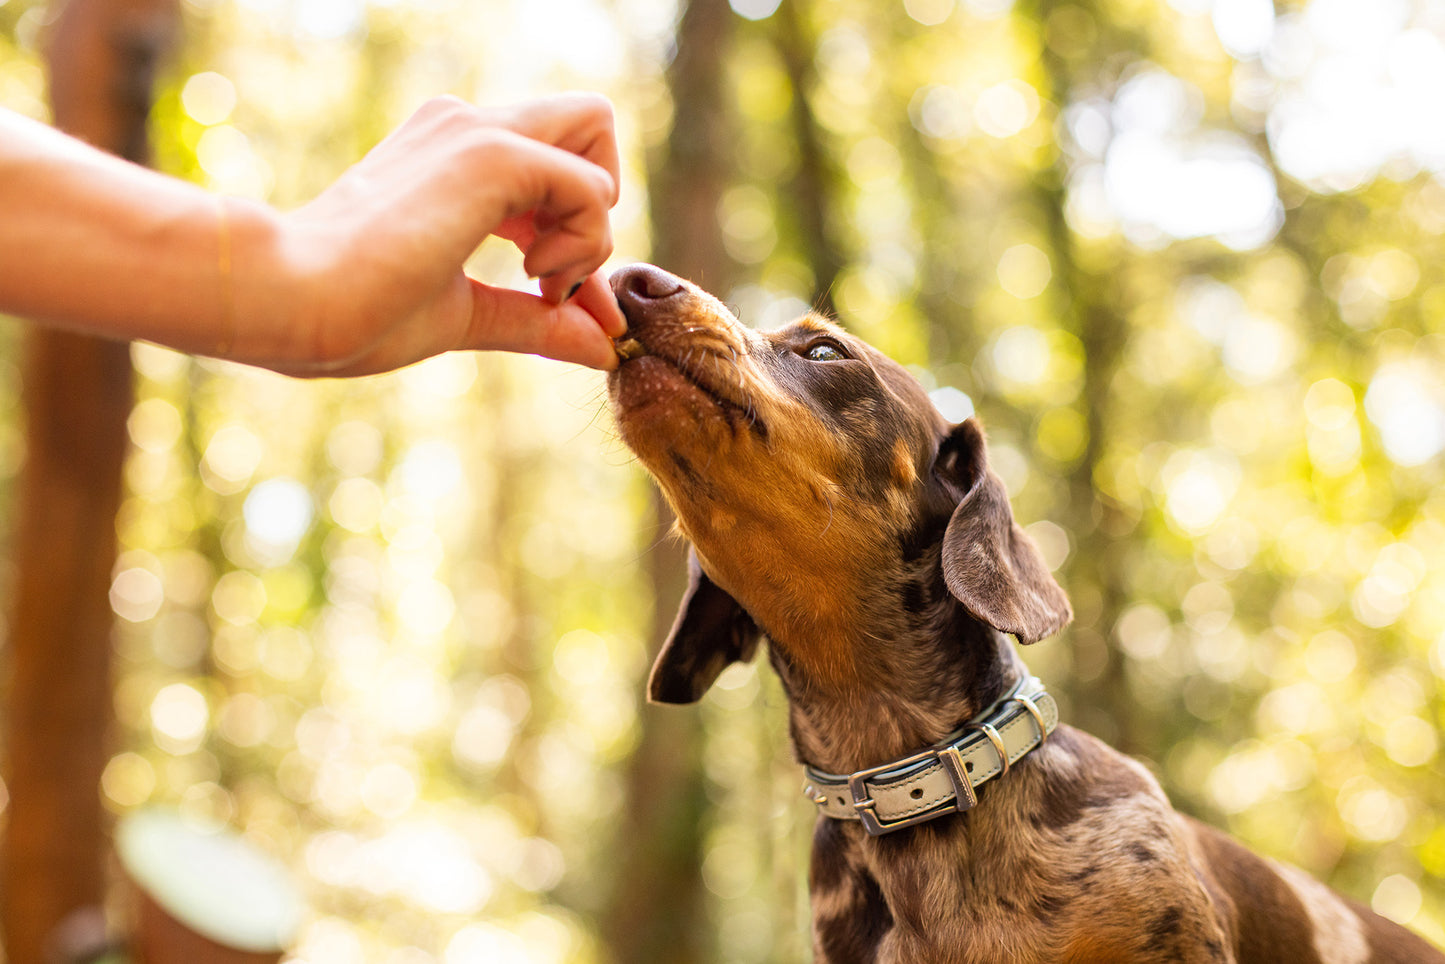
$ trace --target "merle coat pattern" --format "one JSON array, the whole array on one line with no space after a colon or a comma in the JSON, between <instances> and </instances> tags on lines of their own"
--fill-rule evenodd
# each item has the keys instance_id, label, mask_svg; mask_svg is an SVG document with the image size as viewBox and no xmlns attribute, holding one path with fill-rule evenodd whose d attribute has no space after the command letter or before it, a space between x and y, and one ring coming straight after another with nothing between
<instances>
[{"instance_id":1,"label":"merle coat pattern","mask_svg":"<svg viewBox=\"0 0 1445 964\"><path fill-rule=\"evenodd\" d=\"M612 276L635 341L608 385L622 437L661 486L693 548L690 587L648 684L652 700L674 703L696 701L729 662L751 658L762 637L788 696L792 740L798 760L830 773L851 773L933 744L1006 692L1024 672L1009 637L1026 644L1059 631L1071 617L1068 601L1011 515L1005 488L989 468L984 434L974 418L951 426L904 368L816 314L767 333L746 329L704 291L650 266L636 264ZM1445 959L1423 940L1287 866L1255 855L1216 830L1176 814L1146 769L1084 733L1062 725L1045 744L981 789L976 808L874 839L857 822L818 819L810 875L815 957L822 964L1146 964L1424 964Z\"/></svg>"}]
</instances>

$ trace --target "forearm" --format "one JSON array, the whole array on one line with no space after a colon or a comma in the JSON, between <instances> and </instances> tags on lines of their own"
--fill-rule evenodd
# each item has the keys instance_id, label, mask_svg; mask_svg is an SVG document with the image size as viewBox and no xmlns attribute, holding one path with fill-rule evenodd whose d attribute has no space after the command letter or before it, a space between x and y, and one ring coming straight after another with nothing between
<instances>
[{"instance_id":1,"label":"forearm","mask_svg":"<svg viewBox=\"0 0 1445 964\"><path fill-rule=\"evenodd\" d=\"M192 353L219 355L297 375L356 375L387 371L454 349L499 349L539 353L604 369L617 364L610 336L620 335L626 324L599 269L612 250L607 212L617 199L618 164L610 104L596 95L558 95L509 111L483 111L450 97L431 100L313 201L283 216L263 204L225 198L95 151L54 131L0 109L0 310L54 326L115 338L145 339ZM517 243L546 296L493 287L466 276L465 259L493 232Z\"/></svg>"},{"instance_id":2,"label":"forearm","mask_svg":"<svg viewBox=\"0 0 1445 964\"><path fill-rule=\"evenodd\" d=\"M261 301L286 301L282 291L258 292L252 280L265 277L272 288L286 273L275 270L279 218L268 207L238 199L222 200L198 188L101 153L34 122L0 110L0 310L59 327L112 338L150 340L188 352L221 355L234 348L243 329L245 341L267 338L256 326Z\"/></svg>"}]
</instances>

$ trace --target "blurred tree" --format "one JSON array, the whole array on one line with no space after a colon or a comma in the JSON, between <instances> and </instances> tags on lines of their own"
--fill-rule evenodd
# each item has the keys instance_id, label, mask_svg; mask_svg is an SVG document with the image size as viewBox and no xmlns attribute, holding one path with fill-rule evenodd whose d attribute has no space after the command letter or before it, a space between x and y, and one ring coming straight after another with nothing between
<instances>
[{"instance_id":1,"label":"blurred tree","mask_svg":"<svg viewBox=\"0 0 1445 964\"><path fill-rule=\"evenodd\" d=\"M21 480L14 561L18 572L11 631L11 672L5 701L10 809L0 868L4 940L11 961L43 961L52 932L70 914L101 906L105 897L105 836L99 790L112 716L110 661L112 614L107 598L116 550L115 523L132 396L129 345L50 331L33 331L27 339L24 373L28 460ZM48 57L55 124L63 130L139 164L148 159L146 126L155 71L177 28L178 5L171 0L71 0L53 25Z\"/></svg>"},{"instance_id":2,"label":"blurred tree","mask_svg":"<svg viewBox=\"0 0 1445 964\"><path fill-rule=\"evenodd\" d=\"M641 739L627 766L624 801L619 823L618 850L601 932L615 962L687 964L715 959L701 874L702 842L708 806L703 774L699 715L684 708L648 706L641 712ZM648 160L652 260L663 267L717 291L729 291L739 275L715 225L723 193L736 174L731 145L735 128L725 83L735 18L725 0L689 0L682 8L675 36L675 54L665 77L672 104L672 126L665 143ZM654 651L669 631L686 582L686 555L681 543L666 536L673 523L672 513L654 486L649 497L651 520L645 530L658 534L647 558L653 612L648 651Z\"/></svg>"},{"instance_id":3,"label":"blurred tree","mask_svg":"<svg viewBox=\"0 0 1445 964\"><path fill-rule=\"evenodd\" d=\"M811 304L820 312L835 314L834 287L848 259L840 247L835 208L841 178L836 153L828 143L828 136L811 104L816 80L817 41L813 5L800 1L781 4L770 24L770 35L787 77L790 89L790 130L798 158L785 192L793 199L784 208L787 217L795 220L803 255L813 277Z\"/></svg>"},{"instance_id":4,"label":"blurred tree","mask_svg":"<svg viewBox=\"0 0 1445 964\"><path fill-rule=\"evenodd\" d=\"M1082 609L1070 636L1074 664L1093 662L1083 679L1070 676L1057 684L1075 705L1110 706L1110 713L1092 718L1093 729L1126 754L1142 751L1133 702L1129 697L1123 656L1100 628L1114 626L1127 602L1124 565L1127 538L1136 523L1094 485L1107 451L1108 432L1115 419L1115 376L1128 340L1126 288L1112 281L1105 261L1083 262L1065 212L1070 161L1064 151L1054 151L1051 162L1033 175L1023 201L1041 224L1058 290L1053 300L1059 324L1079 339L1084 359L1082 385L1076 407L1082 410L1083 451L1068 469L1066 501L1059 519L1076 542L1075 559L1088 560L1088 568L1075 583L1074 594ZM1107 45L1118 36L1105 11L1091 5L1042 0L1021 10L1030 19L1042 65L1040 95L1053 104L1069 104L1076 98L1075 85L1091 86L1102 81L1086 72L1108 62L1091 43L1049 44L1047 37L1051 21L1057 31L1063 16L1087 21L1097 42Z\"/></svg>"}]
</instances>

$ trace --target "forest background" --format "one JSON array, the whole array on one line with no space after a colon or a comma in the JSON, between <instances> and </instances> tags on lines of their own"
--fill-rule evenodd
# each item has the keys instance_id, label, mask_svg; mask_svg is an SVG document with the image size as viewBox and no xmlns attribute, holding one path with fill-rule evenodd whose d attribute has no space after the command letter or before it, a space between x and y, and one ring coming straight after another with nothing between
<instances>
[{"instance_id":1,"label":"forest background","mask_svg":"<svg viewBox=\"0 0 1445 964\"><path fill-rule=\"evenodd\" d=\"M1445 4L1428 0L774 0L185 0L155 91L150 134L156 166L216 190L292 207L310 198L425 99L443 92L494 104L573 87L605 91L617 104L625 168L615 264L648 259L704 285L762 327L817 305L909 366L955 410L979 412L1016 509L1075 602L1074 626L1023 654L1061 699L1064 718L1145 759L1179 805L1445 943L1445 489ZM765 666L732 667L698 709L645 706L642 681L681 590L682 556L656 495L611 429L600 375L522 356L451 355L364 382L303 382L136 344L114 567L108 569L111 668L98 796L111 815L156 803L232 824L292 868L311 908L291 962L790 962L808 960L805 873L811 814L787 748L781 692ZM7 542L0 583L13 610L26 563L14 548L20 486L41 409L25 417L23 324L0 328L0 517ZM44 49L59 6L0 0L0 106L49 120ZM490 242L472 264L481 277L524 284L516 255ZM17 853L16 816L0 846Z\"/></svg>"}]
</instances>

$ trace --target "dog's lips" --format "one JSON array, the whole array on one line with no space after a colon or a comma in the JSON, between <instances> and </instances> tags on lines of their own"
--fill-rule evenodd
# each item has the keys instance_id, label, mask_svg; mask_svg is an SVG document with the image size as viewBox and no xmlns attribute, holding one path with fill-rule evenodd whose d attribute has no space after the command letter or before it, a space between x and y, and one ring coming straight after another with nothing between
<instances>
[{"instance_id":1,"label":"dog's lips","mask_svg":"<svg viewBox=\"0 0 1445 964\"><path fill-rule=\"evenodd\" d=\"M679 408L673 403L682 402L682 409L697 412L696 400L703 399L733 428L743 423L763 434L763 427L740 385L722 383L713 376L722 357L702 355L694 350L681 360L645 349L643 353L624 358L612 375L613 393L619 417L623 422L645 410L660 407L670 413ZM699 363L700 358L713 364Z\"/></svg>"}]
</instances>

